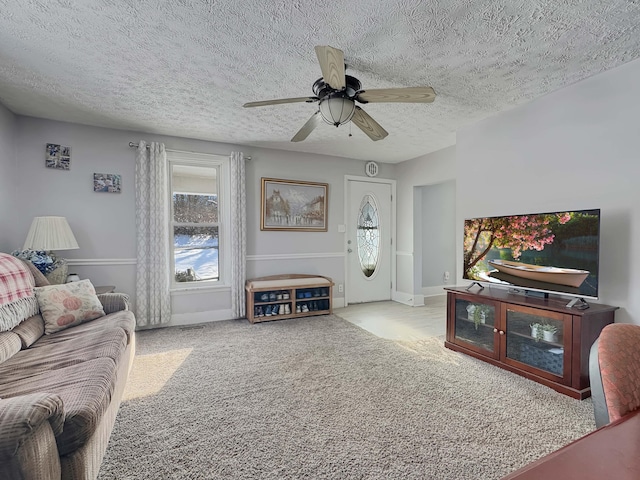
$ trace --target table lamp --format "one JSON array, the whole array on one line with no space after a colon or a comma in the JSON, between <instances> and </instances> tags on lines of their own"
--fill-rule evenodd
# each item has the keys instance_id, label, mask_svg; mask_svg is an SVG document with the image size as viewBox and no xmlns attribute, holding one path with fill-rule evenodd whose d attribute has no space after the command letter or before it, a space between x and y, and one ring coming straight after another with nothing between
<instances>
[{"instance_id":1,"label":"table lamp","mask_svg":"<svg viewBox=\"0 0 640 480\"><path fill-rule=\"evenodd\" d=\"M78 244L65 217L53 216L34 217L22 250L29 249L39 251L66 250L79 248ZM64 283L67 277L68 268L65 261L61 266L46 276L51 283Z\"/></svg>"}]
</instances>

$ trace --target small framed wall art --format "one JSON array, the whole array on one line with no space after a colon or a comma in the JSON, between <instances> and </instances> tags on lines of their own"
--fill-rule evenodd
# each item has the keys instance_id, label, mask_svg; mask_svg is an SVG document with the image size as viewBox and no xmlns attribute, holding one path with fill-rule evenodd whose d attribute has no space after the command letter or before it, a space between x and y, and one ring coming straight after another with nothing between
<instances>
[{"instance_id":1,"label":"small framed wall art","mask_svg":"<svg viewBox=\"0 0 640 480\"><path fill-rule=\"evenodd\" d=\"M302 181L276 179L272 178L262 178L261 191L261 231L327 231L327 206L328 184Z\"/></svg>"},{"instance_id":2,"label":"small framed wall art","mask_svg":"<svg viewBox=\"0 0 640 480\"><path fill-rule=\"evenodd\" d=\"M45 163L46 167L65 170L70 170L70 147L48 143L46 146L46 152Z\"/></svg>"},{"instance_id":3,"label":"small framed wall art","mask_svg":"<svg viewBox=\"0 0 640 480\"><path fill-rule=\"evenodd\" d=\"M93 188L95 192L121 193L121 175L117 174L94 173L93 178Z\"/></svg>"}]
</instances>

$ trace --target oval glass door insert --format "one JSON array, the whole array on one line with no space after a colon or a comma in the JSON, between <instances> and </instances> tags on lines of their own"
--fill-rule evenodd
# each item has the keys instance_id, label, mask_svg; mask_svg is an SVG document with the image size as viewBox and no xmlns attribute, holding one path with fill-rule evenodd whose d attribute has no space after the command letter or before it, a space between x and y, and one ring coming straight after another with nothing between
<instances>
[{"instance_id":1,"label":"oval glass door insert","mask_svg":"<svg viewBox=\"0 0 640 480\"><path fill-rule=\"evenodd\" d=\"M357 227L357 249L359 261L362 271L366 277L371 277L374 273L378 265L380 254L380 231L379 212L374 197L368 194L363 197L359 211Z\"/></svg>"}]
</instances>

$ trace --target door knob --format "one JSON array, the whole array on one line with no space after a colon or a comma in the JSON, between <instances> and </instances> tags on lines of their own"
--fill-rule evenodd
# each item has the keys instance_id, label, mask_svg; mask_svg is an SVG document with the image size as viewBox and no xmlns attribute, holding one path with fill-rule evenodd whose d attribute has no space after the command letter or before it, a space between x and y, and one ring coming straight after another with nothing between
<instances>
[{"instance_id":1,"label":"door knob","mask_svg":"<svg viewBox=\"0 0 640 480\"><path fill-rule=\"evenodd\" d=\"M352 249L350 248L349 247L347 251L349 252L347 253L352 253Z\"/></svg>"}]
</instances>

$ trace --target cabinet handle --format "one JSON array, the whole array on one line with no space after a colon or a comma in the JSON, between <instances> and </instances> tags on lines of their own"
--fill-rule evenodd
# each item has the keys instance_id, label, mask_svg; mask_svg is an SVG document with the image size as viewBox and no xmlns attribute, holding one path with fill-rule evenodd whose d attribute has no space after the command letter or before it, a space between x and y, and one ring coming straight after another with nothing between
<instances>
[{"instance_id":1,"label":"cabinet handle","mask_svg":"<svg viewBox=\"0 0 640 480\"><path fill-rule=\"evenodd\" d=\"M499 331L500 335L504 335L505 333L505 332L501 330Z\"/></svg>"},{"instance_id":2,"label":"cabinet handle","mask_svg":"<svg viewBox=\"0 0 640 480\"><path fill-rule=\"evenodd\" d=\"M494 333L498 333L498 329L496 328L494 328L493 331Z\"/></svg>"}]
</instances>

